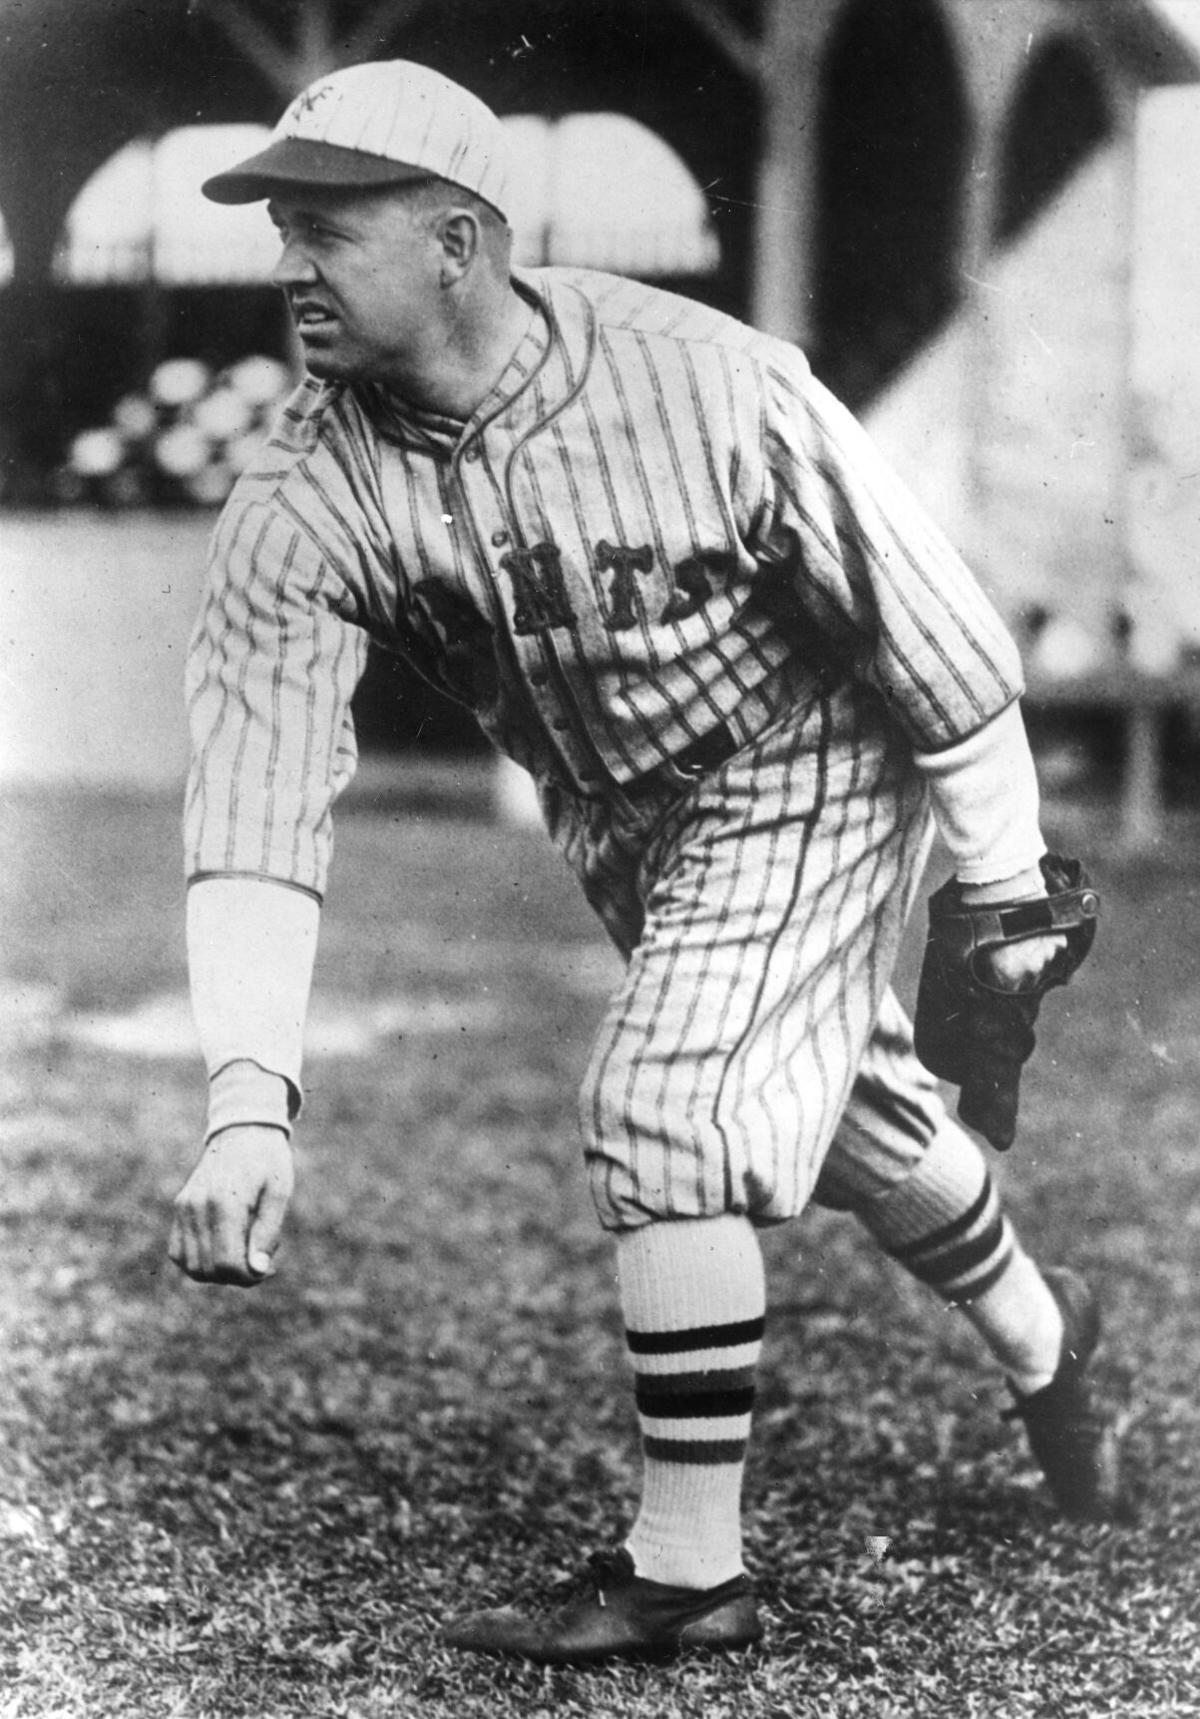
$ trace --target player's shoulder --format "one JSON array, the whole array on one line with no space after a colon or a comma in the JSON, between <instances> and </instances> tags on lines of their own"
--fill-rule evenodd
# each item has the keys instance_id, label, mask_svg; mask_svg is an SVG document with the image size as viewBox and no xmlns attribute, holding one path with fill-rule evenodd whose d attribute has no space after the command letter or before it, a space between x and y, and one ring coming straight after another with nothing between
<instances>
[{"instance_id":1,"label":"player's shoulder","mask_svg":"<svg viewBox=\"0 0 1200 1719\"><path fill-rule=\"evenodd\" d=\"M305 376L284 401L254 458L241 474L237 489L245 496L264 501L291 481L297 472L338 429L339 420L344 414L341 397L344 391L340 386L325 383L312 376Z\"/></svg>"},{"instance_id":2,"label":"player's shoulder","mask_svg":"<svg viewBox=\"0 0 1200 1719\"><path fill-rule=\"evenodd\" d=\"M721 398L729 398L728 383L733 377L748 406L791 413L802 408L814 381L806 355L799 346L768 334L714 306L676 292L617 275L583 269L549 268L531 272L565 330L585 321L618 356L624 344L639 346L652 363L657 350L669 366L671 349L686 349L687 363L700 382L721 390Z\"/></svg>"},{"instance_id":3,"label":"player's shoulder","mask_svg":"<svg viewBox=\"0 0 1200 1719\"><path fill-rule=\"evenodd\" d=\"M624 276L582 268L552 267L528 272L529 278L548 296L561 321L587 316L598 330L615 339L623 335L647 341L659 340L742 353L757 359L767 359L775 342L746 322L699 299Z\"/></svg>"},{"instance_id":4,"label":"player's shoulder","mask_svg":"<svg viewBox=\"0 0 1200 1719\"><path fill-rule=\"evenodd\" d=\"M254 459L241 473L226 505L226 513L252 514L261 509L272 511L282 508L299 521L311 517L315 525L323 510L323 500L330 500L344 485L344 474L354 462L346 457L349 445L363 436L363 418L350 389L306 375L282 404Z\"/></svg>"}]
</instances>

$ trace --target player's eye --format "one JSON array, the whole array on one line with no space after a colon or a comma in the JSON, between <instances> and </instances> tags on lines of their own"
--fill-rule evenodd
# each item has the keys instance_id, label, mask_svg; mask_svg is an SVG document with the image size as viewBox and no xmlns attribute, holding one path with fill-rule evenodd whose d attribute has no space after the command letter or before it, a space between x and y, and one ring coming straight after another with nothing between
<instances>
[{"instance_id":1,"label":"player's eye","mask_svg":"<svg viewBox=\"0 0 1200 1719\"><path fill-rule=\"evenodd\" d=\"M333 231L322 222L314 218L305 217L290 221L280 216L271 216L272 224L281 243L285 244L293 237L301 237L314 242L326 242L334 236Z\"/></svg>"}]
</instances>

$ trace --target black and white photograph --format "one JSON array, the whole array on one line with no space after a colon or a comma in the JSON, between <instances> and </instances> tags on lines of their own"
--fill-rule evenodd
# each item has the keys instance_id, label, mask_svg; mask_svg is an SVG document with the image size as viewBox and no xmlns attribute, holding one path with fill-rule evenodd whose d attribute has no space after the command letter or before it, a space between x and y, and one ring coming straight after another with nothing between
<instances>
[{"instance_id":1,"label":"black and white photograph","mask_svg":"<svg viewBox=\"0 0 1200 1719\"><path fill-rule=\"evenodd\" d=\"M0 1719L1200 1719L1200 0L0 0Z\"/></svg>"}]
</instances>

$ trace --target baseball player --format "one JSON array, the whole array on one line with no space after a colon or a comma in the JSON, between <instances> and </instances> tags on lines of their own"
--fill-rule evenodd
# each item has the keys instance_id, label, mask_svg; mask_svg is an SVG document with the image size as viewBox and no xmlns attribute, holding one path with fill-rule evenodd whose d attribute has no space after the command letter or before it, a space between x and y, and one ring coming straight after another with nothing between
<instances>
[{"instance_id":1,"label":"baseball player","mask_svg":"<svg viewBox=\"0 0 1200 1719\"><path fill-rule=\"evenodd\" d=\"M978 1147L947 1114L888 981L936 822L955 861L955 903L968 913L1028 899L1021 938L981 950L989 988L1018 996L1047 982L1065 942L1047 902L1035 776L1019 711L1020 667L1012 641L968 572L794 348L687 300L595 272L511 269L502 126L474 96L424 67L394 60L322 77L288 108L266 149L204 186L216 202L266 200L283 248L273 277L288 299L309 372L221 516L187 675L194 754L186 807L189 954L194 1006L210 1077L206 1146L177 1201L169 1252L193 1278L251 1286L269 1274L292 1184L289 1140L301 1103L301 1034L331 850L331 809L355 768L350 702L372 639L473 711L487 736L537 778L548 829L628 963L582 1084L583 1146L600 1221L613 1235L645 1459L640 1510L620 1546L593 1555L579 1591L541 1610L512 1604L452 1621L449 1644L556 1663L752 1644L763 1626L741 1562L740 1493L766 1309L757 1229L798 1216L810 1200L855 1213L885 1250L972 1321L1005 1374L1054 1498L1069 1516L1093 1517L1107 1504L1103 1443L1084 1374L1099 1329L1093 1295L1073 1273L1041 1273L1014 1235Z\"/></svg>"}]
</instances>

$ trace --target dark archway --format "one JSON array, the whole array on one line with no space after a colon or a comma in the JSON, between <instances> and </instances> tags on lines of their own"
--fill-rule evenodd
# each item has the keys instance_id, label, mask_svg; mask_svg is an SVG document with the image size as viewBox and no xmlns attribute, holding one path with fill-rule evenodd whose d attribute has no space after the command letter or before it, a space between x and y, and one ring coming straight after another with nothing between
<instances>
[{"instance_id":1,"label":"dark archway","mask_svg":"<svg viewBox=\"0 0 1200 1719\"><path fill-rule=\"evenodd\" d=\"M1086 46L1068 35L1058 35L1046 41L1032 58L1017 87L1004 130L994 236L999 246L1011 242L1065 183L1088 154L1112 134L1113 119L1098 69Z\"/></svg>"},{"instance_id":2,"label":"dark archway","mask_svg":"<svg viewBox=\"0 0 1200 1719\"><path fill-rule=\"evenodd\" d=\"M851 407L859 407L882 387L950 314L959 300L958 266L969 111L952 40L937 0L851 0L837 20L822 69L819 120L813 364L820 375Z\"/></svg>"}]
</instances>

